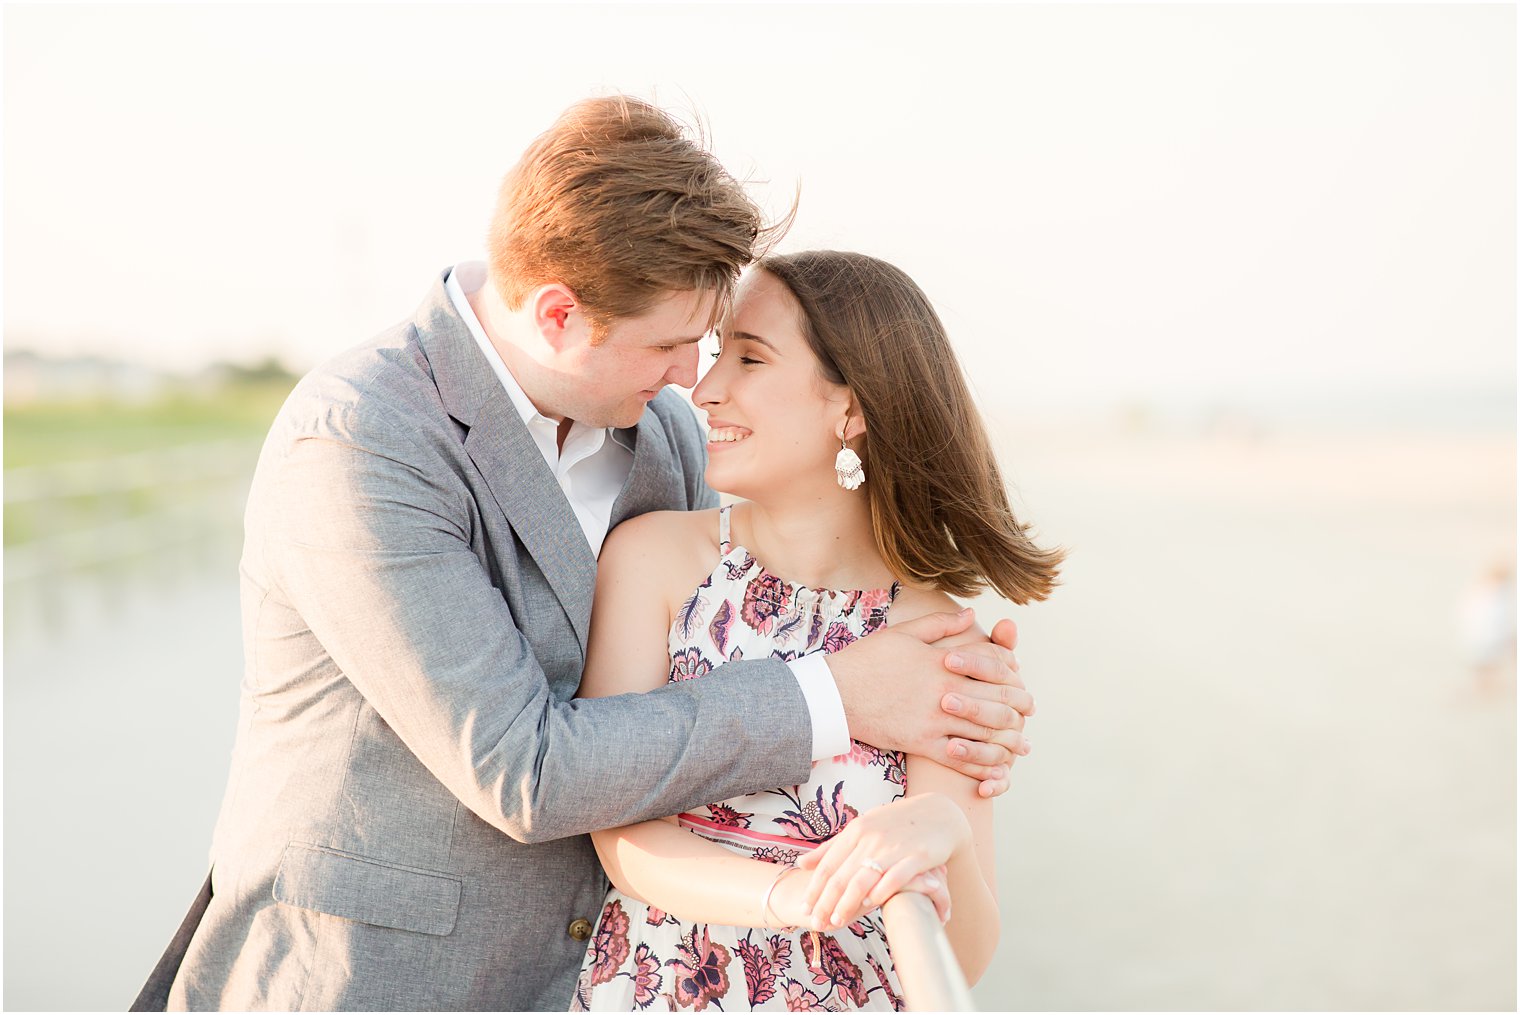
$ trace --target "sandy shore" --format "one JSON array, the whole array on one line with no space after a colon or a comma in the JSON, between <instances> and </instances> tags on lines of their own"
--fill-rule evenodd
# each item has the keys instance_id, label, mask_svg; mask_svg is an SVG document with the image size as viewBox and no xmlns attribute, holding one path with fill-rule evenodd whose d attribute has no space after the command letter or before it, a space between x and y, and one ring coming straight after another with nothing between
<instances>
[{"instance_id":1,"label":"sandy shore","mask_svg":"<svg viewBox=\"0 0 1520 1015\"><path fill-rule=\"evenodd\" d=\"M1036 753L1021 764L999 819L1004 934L998 962L975 993L985 1009L1513 1009L1515 1005L1515 698L1478 699L1460 653L1453 611L1464 589L1497 556L1514 553L1515 446L1510 438L1299 437L1257 441L1009 433L1003 446L1030 518L1047 538L1072 548L1065 586L1050 603L1010 612L1021 622L1023 665L1041 708L1029 731Z\"/></svg>"}]
</instances>

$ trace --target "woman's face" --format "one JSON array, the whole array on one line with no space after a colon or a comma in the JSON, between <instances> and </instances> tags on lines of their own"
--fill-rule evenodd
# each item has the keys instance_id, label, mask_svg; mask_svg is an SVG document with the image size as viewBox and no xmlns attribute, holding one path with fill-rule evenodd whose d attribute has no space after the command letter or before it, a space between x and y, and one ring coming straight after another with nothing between
<instances>
[{"instance_id":1,"label":"woman's face","mask_svg":"<svg viewBox=\"0 0 1520 1015\"><path fill-rule=\"evenodd\" d=\"M711 488L749 500L773 499L777 492L806 497L812 490L836 489L833 464L850 407L849 389L827 382L801 328L801 309L788 289L770 273L757 269L748 273L738 286L730 314L719 330L720 352L714 365L693 391L693 402L709 414L708 466L704 477Z\"/></svg>"}]
</instances>

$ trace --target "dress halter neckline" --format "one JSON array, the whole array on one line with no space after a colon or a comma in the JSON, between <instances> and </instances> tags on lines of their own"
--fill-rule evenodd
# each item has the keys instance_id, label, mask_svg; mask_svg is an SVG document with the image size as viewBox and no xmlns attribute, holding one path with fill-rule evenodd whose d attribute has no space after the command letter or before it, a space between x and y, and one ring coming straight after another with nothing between
<instances>
[{"instance_id":1,"label":"dress halter neckline","mask_svg":"<svg viewBox=\"0 0 1520 1015\"><path fill-rule=\"evenodd\" d=\"M901 589L901 583L895 580L887 587L872 589L840 589L812 586L791 581L772 572L747 548L731 539L730 512L734 505L730 504L719 508L719 527L721 559L726 562L732 557L741 557L744 568L753 567L760 573L798 592L808 594L824 601L835 600L848 601L875 594L886 594L888 606L894 601Z\"/></svg>"}]
</instances>

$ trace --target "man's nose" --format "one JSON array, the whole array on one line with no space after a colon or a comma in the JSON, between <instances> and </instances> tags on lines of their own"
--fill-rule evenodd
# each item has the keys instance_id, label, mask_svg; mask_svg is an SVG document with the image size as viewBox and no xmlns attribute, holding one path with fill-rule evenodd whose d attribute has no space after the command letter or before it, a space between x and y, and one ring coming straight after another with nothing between
<instances>
[{"instance_id":1,"label":"man's nose","mask_svg":"<svg viewBox=\"0 0 1520 1015\"><path fill-rule=\"evenodd\" d=\"M681 346L678 351L676 360L665 376L671 383L684 388L693 388L697 382L699 351L696 343Z\"/></svg>"}]
</instances>

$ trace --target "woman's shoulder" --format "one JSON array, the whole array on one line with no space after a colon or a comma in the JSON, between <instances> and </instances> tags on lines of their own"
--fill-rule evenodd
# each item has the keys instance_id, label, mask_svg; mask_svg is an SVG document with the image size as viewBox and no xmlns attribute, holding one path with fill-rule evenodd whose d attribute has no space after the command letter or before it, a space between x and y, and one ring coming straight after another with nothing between
<instances>
[{"instance_id":1,"label":"woman's shoulder","mask_svg":"<svg viewBox=\"0 0 1520 1015\"><path fill-rule=\"evenodd\" d=\"M946 593L935 589L914 587L903 585L894 599L889 616L889 623L900 623L912 620L934 612L957 612L963 607Z\"/></svg>"},{"instance_id":2,"label":"woman's shoulder","mask_svg":"<svg viewBox=\"0 0 1520 1015\"><path fill-rule=\"evenodd\" d=\"M607 547L626 544L640 548L650 547L667 552L676 551L699 552L710 549L715 555L719 545L719 509L691 510L662 510L648 512L625 520L609 533L606 543Z\"/></svg>"},{"instance_id":3,"label":"woman's shoulder","mask_svg":"<svg viewBox=\"0 0 1520 1015\"><path fill-rule=\"evenodd\" d=\"M905 585L898 592L888 616L888 625L903 623L935 612L957 613L965 606L946 593L935 589L910 587ZM969 642L984 641L988 638L977 623L965 632L942 640L936 644L942 647Z\"/></svg>"},{"instance_id":4,"label":"woman's shoulder","mask_svg":"<svg viewBox=\"0 0 1520 1015\"><path fill-rule=\"evenodd\" d=\"M719 508L698 511L666 510L649 512L626 520L609 533L599 558L599 568L639 568L671 579L673 592L686 592L701 581L716 564L719 554Z\"/></svg>"}]
</instances>

